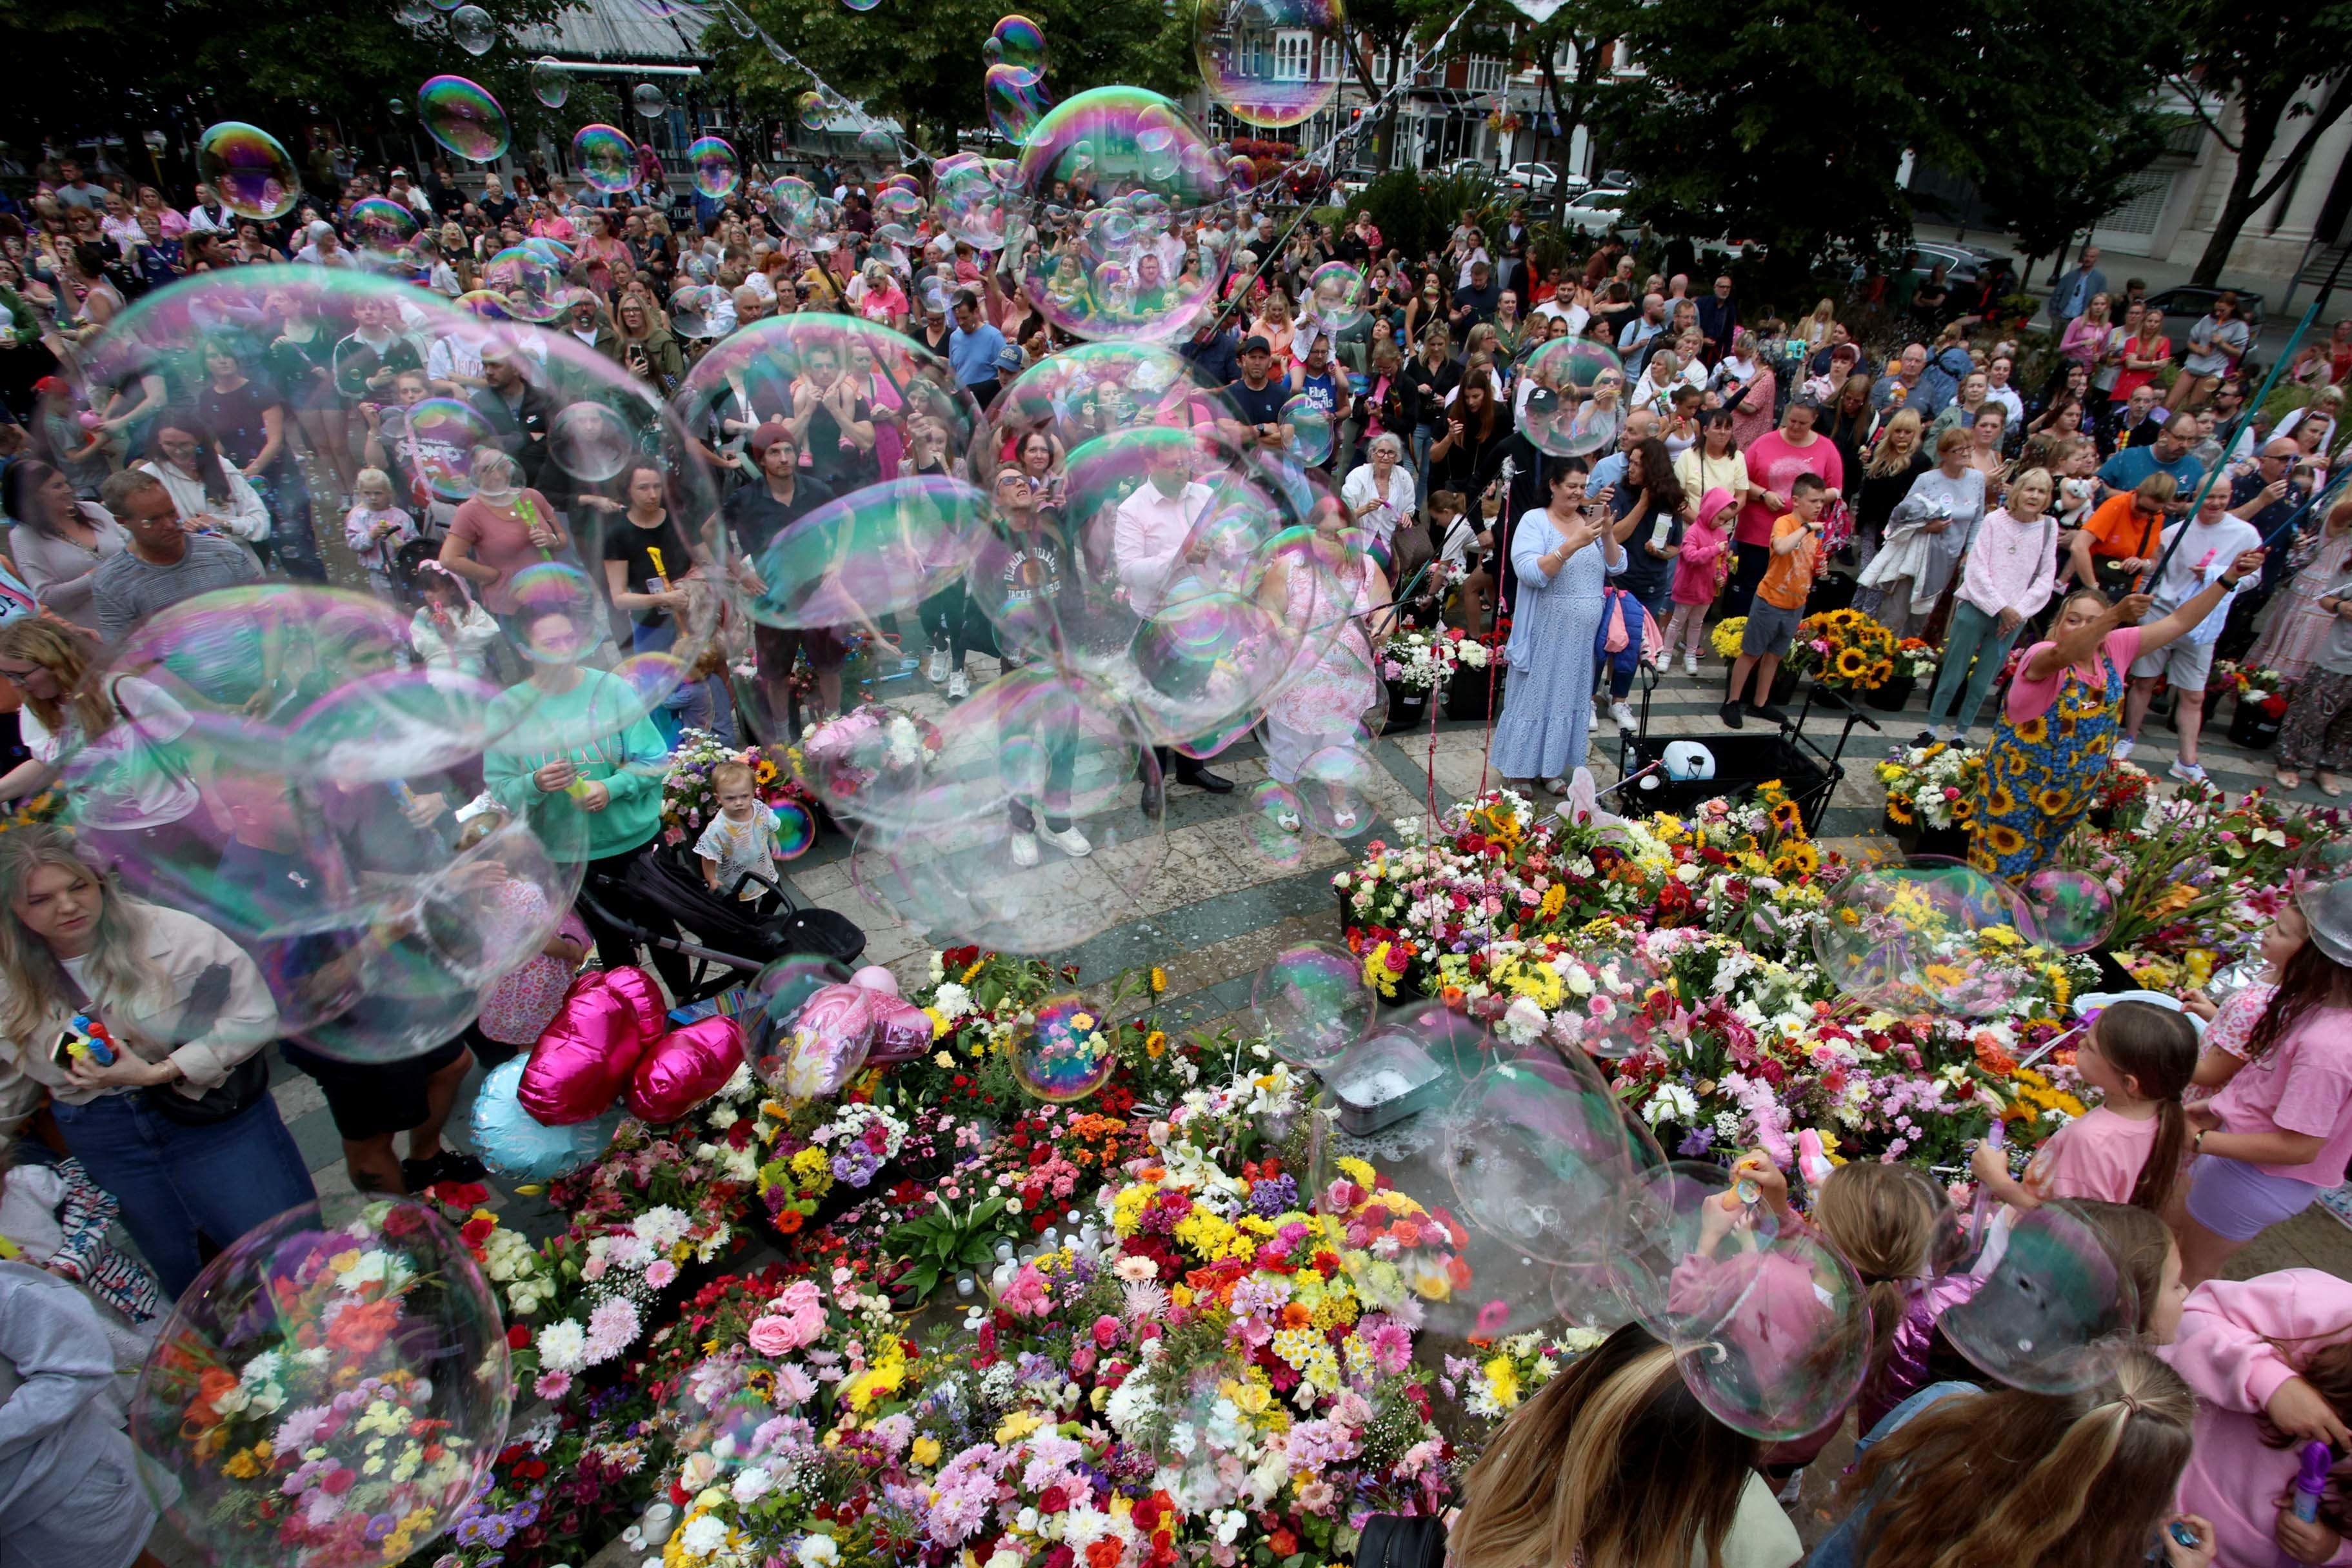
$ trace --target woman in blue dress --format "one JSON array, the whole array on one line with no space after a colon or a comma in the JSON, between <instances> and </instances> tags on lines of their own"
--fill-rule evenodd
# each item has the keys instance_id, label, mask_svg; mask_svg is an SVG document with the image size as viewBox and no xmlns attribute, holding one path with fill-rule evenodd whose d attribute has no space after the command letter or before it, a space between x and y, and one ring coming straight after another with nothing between
<instances>
[{"instance_id":1,"label":"woman in blue dress","mask_svg":"<svg viewBox=\"0 0 2352 1568\"><path fill-rule=\"evenodd\" d=\"M1563 465L1549 475L1548 507L1523 514L1510 534L1510 558L1517 578L1511 633L1505 653L1509 673L1504 711L1495 728L1492 755L1507 785L1526 792L1539 779L1556 793L1564 793L1568 776L1585 760L1591 716L1596 634L1601 620L1605 580L1623 570L1626 559L1601 504L1587 505L1587 476L1580 464Z\"/></svg>"}]
</instances>

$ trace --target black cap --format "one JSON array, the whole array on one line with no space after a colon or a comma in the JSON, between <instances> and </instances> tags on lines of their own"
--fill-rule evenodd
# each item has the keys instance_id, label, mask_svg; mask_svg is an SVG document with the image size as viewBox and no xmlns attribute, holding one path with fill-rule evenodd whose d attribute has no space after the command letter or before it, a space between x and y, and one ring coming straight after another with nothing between
<instances>
[{"instance_id":1,"label":"black cap","mask_svg":"<svg viewBox=\"0 0 2352 1568\"><path fill-rule=\"evenodd\" d=\"M1252 334L1243 340L1238 352L1244 355L1254 352L1263 352L1271 353L1271 345L1264 336Z\"/></svg>"}]
</instances>

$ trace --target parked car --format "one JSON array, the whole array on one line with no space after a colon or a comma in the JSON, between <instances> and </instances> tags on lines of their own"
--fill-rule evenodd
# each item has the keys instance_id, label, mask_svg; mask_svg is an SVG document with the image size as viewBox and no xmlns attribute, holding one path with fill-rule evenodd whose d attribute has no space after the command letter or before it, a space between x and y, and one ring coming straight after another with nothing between
<instances>
[{"instance_id":1,"label":"parked car","mask_svg":"<svg viewBox=\"0 0 2352 1568\"><path fill-rule=\"evenodd\" d=\"M1556 188L1559 177L1555 166L1541 162L1522 162L1511 166L1505 175L1503 183L1509 190L1548 193Z\"/></svg>"},{"instance_id":2,"label":"parked car","mask_svg":"<svg viewBox=\"0 0 2352 1568\"><path fill-rule=\"evenodd\" d=\"M1584 192L1570 200L1563 208L1560 221L1563 227L1583 235L1600 237L1632 231L1622 219L1622 209L1629 192L1622 188L1596 188Z\"/></svg>"},{"instance_id":3,"label":"parked car","mask_svg":"<svg viewBox=\"0 0 2352 1568\"><path fill-rule=\"evenodd\" d=\"M2161 311L2166 319L2163 330L2173 345L2172 360L2176 364L2184 361L2188 352L2188 331L2210 311L2213 301L2223 288L2183 284L2147 297L2146 303ZM2262 340L2264 297L2261 292L2231 288L2237 298L2240 316L2249 324L2249 343L2241 364L2253 357Z\"/></svg>"},{"instance_id":4,"label":"parked car","mask_svg":"<svg viewBox=\"0 0 2352 1568\"><path fill-rule=\"evenodd\" d=\"M1339 171L1332 181L1332 194L1341 204L1350 203L1372 183L1381 177L1383 172L1368 166L1357 166Z\"/></svg>"}]
</instances>

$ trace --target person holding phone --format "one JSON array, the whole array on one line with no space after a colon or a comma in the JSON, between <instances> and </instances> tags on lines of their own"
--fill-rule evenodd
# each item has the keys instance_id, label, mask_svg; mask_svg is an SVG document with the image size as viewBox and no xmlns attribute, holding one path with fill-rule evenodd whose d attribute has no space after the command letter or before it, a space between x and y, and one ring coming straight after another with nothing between
<instances>
[{"instance_id":1,"label":"person holding phone","mask_svg":"<svg viewBox=\"0 0 2352 1568\"><path fill-rule=\"evenodd\" d=\"M1627 557L1609 519L1604 497L1588 497L1588 476L1581 459L1569 458L1549 467L1546 507L1524 513L1510 531L1509 551L1516 574L1514 613L1506 660L1509 673L1504 711L1494 730L1493 757L1508 787L1530 792L1538 779L1554 794L1565 794L1570 776L1586 759L1592 713L1596 638L1604 607L1603 584L1624 570Z\"/></svg>"}]
</instances>

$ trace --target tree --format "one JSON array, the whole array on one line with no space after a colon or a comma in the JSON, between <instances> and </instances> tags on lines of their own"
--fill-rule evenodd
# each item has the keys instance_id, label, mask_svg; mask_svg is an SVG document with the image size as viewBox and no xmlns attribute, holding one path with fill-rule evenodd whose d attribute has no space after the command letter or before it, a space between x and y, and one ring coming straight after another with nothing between
<instances>
[{"instance_id":1,"label":"tree","mask_svg":"<svg viewBox=\"0 0 2352 1568\"><path fill-rule=\"evenodd\" d=\"M980 47L1005 10L1000 0L934 0L861 13L845 9L839 0L747 0L747 8L760 26L844 95L898 121L919 143L943 151L953 146L957 131L986 125ZM1050 67L1045 85L1055 102L1093 87L1120 82L1175 95L1197 78L1187 6L1090 5L1087 0L1045 0L1022 8L1045 32ZM715 58L711 86L733 92L756 112L789 118L793 102L812 85L805 72L772 56L757 38L743 39L724 21L713 21L702 42Z\"/></svg>"},{"instance_id":2,"label":"tree","mask_svg":"<svg viewBox=\"0 0 2352 1568\"><path fill-rule=\"evenodd\" d=\"M1907 244L1913 214L1898 173L1905 152L1967 178L2088 186L2074 151L2053 162L2029 122L2052 112L2051 73L2058 61L2098 61L2098 99L2107 104L2137 105L2157 74L2117 43L2162 36L2152 0L2074 0L2057 7L2029 0L1951 0L1926 27L1915 8L1878 0L1794 0L1727 13L1712 0L1654 0L1634 10L1622 34L1643 74L1604 83L1596 117L1617 140L1612 154L1641 178L1630 213L1672 234L1764 243L1763 279L1774 287L1795 284L1823 261L1883 254ZM2062 120L2102 112L2092 105L2063 110Z\"/></svg>"},{"instance_id":3,"label":"tree","mask_svg":"<svg viewBox=\"0 0 2352 1568\"><path fill-rule=\"evenodd\" d=\"M2352 107L2352 2L2294 7L2240 0L2191 0L2177 18L2182 43L2180 68L2172 80L2195 113L2235 160L2231 186L2192 279L2200 286L2214 287L2245 224L2298 172L2319 138ZM2234 141L2204 105L2208 93L2241 106L2240 131ZM2263 172L2283 136L2292 139L2267 175Z\"/></svg>"},{"instance_id":4,"label":"tree","mask_svg":"<svg viewBox=\"0 0 2352 1568\"><path fill-rule=\"evenodd\" d=\"M455 47L440 12L420 26L399 20L389 3L327 10L312 0L68 0L62 5L0 0L0 46L15 62L5 119L17 147L119 132L131 148L147 129L175 131L185 136L219 119L247 120L277 133L299 160L299 129L320 118L386 131L412 120L415 89L427 77L446 72L468 77L492 90L515 121L519 141L542 112L525 84L526 61L511 42L515 27L553 21L562 0L478 0L503 27L506 40L478 59Z\"/></svg>"},{"instance_id":5,"label":"tree","mask_svg":"<svg viewBox=\"0 0 2352 1568\"><path fill-rule=\"evenodd\" d=\"M2025 282L2040 256L2060 255L2073 236L2128 198L2137 176L2160 151L2176 118L2162 115L2145 100L2119 112L2108 111L2086 94L2057 95L2050 113L2019 121L2006 141L2010 155L1989 161L1978 176L1979 188L1997 219L2015 236L2025 257Z\"/></svg>"}]
</instances>

